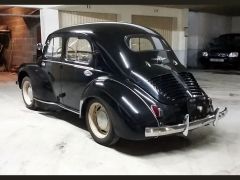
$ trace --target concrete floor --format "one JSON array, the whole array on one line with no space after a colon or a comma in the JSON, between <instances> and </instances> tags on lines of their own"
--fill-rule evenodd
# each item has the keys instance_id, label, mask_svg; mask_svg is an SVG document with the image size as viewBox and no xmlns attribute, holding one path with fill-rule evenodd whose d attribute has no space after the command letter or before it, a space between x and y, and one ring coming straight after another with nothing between
<instances>
[{"instance_id":1,"label":"concrete floor","mask_svg":"<svg viewBox=\"0 0 240 180\"><path fill-rule=\"evenodd\" d=\"M197 70L194 74L202 88L212 97L215 105L222 107L227 106L229 109L229 114L215 127L208 126L191 132L188 137L178 136L169 136L141 142L136 142L121 140L115 147L109 148L99 145L93 141L90 135L86 130L84 123L78 119L78 116L64 111L59 113L31 111L24 107L20 91L15 84L15 75L3 73L0 74L0 174L161 174L159 175L169 174L240 174L240 82L240 73L231 71L231 74L225 74L224 71L205 72Z\"/></svg>"}]
</instances>

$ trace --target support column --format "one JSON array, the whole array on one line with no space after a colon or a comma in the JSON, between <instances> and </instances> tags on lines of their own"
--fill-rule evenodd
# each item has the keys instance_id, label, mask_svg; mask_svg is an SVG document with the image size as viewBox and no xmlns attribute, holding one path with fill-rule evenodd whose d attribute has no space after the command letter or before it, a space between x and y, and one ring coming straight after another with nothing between
<instances>
[{"instance_id":1,"label":"support column","mask_svg":"<svg viewBox=\"0 0 240 180\"><path fill-rule=\"evenodd\" d=\"M43 8L45 9L40 9L40 17L41 33L41 39L43 44L45 44L46 39L50 33L52 33L54 31L59 29L59 19L58 10L52 9L47 9Z\"/></svg>"}]
</instances>

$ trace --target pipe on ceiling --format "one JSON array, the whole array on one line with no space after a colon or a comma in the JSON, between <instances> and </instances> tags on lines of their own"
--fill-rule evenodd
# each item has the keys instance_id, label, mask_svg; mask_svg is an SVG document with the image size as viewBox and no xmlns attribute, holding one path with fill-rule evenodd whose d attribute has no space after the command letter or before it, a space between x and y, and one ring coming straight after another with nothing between
<instances>
[{"instance_id":1,"label":"pipe on ceiling","mask_svg":"<svg viewBox=\"0 0 240 180\"><path fill-rule=\"evenodd\" d=\"M15 17L19 17L32 18L40 18L40 15L31 15L17 14L10 14L0 13L0 16L8 16L8 17L10 16Z\"/></svg>"}]
</instances>

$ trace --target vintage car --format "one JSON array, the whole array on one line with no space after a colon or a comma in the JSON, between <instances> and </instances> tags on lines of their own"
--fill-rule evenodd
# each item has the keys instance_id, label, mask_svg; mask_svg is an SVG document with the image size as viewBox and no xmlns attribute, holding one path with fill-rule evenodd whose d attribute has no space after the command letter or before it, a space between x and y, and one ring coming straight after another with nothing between
<instances>
[{"instance_id":1,"label":"vintage car","mask_svg":"<svg viewBox=\"0 0 240 180\"><path fill-rule=\"evenodd\" d=\"M218 107L214 110L211 99L207 95L199 86L192 74L181 64L171 48L161 35L155 31L148 28L137 25L125 23L116 23L107 22L103 23L91 23L64 28L56 31L49 35L38 63L28 64L23 64L20 68L18 74L18 84L22 91L22 96L27 108L32 109L40 108L45 105L54 105L77 114L86 120L87 127L95 141L100 144L107 146L114 144L121 138L132 140L142 140L165 135L176 134L183 133L186 137L189 131L207 125L212 124L216 125L217 121L226 114L227 109L220 111Z\"/></svg>"},{"instance_id":2,"label":"vintage car","mask_svg":"<svg viewBox=\"0 0 240 180\"><path fill-rule=\"evenodd\" d=\"M238 33L234 33L230 34L225 34L218 36L220 37L215 38L209 43L205 49L200 52L200 57L199 59L204 68L219 67L229 67L240 68L240 34Z\"/></svg>"}]
</instances>

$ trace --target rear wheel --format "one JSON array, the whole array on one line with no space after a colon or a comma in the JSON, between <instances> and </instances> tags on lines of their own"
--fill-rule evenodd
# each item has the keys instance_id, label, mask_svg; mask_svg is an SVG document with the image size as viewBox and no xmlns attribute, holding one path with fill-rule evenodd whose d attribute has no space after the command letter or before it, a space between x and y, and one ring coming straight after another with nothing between
<instances>
[{"instance_id":1,"label":"rear wheel","mask_svg":"<svg viewBox=\"0 0 240 180\"><path fill-rule=\"evenodd\" d=\"M22 83L21 90L22 88L22 96L25 104L27 108L34 110L37 108L36 102L33 97L33 91L31 82L30 78L26 76L26 77L23 78Z\"/></svg>"},{"instance_id":2,"label":"rear wheel","mask_svg":"<svg viewBox=\"0 0 240 180\"><path fill-rule=\"evenodd\" d=\"M111 112L106 108L108 107L98 100L94 99L95 100L92 100L88 103L86 111L86 122L88 129L92 136L95 141L100 144L103 145L107 146L115 144L119 139L117 135L115 133L113 127L112 121L111 121L113 117L112 118Z\"/></svg>"}]
</instances>

